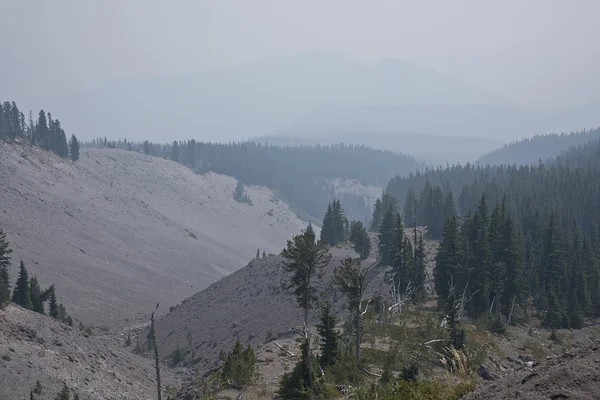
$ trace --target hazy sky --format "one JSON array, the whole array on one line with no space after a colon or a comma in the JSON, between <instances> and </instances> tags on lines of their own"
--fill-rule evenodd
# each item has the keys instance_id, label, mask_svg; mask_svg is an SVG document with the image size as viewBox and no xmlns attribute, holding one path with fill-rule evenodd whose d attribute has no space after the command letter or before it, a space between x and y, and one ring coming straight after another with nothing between
<instances>
[{"instance_id":1,"label":"hazy sky","mask_svg":"<svg viewBox=\"0 0 600 400\"><path fill-rule=\"evenodd\" d=\"M508 0L496 1L474 0L403 1L349 0L249 0L237 1L169 0L0 0L0 93L3 98L22 100L48 91L69 90L96 86L115 77L134 74L163 74L192 72L237 65L320 49L334 49L347 52L367 62L389 57L401 59L432 68L529 106L568 106L600 101L600 0Z\"/></svg>"}]
</instances>

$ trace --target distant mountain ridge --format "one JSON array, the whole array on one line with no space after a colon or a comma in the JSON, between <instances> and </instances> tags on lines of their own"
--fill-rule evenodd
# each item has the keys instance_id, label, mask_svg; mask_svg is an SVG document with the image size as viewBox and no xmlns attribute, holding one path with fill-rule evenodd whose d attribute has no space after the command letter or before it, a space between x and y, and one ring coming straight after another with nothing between
<instances>
[{"instance_id":1,"label":"distant mountain ridge","mask_svg":"<svg viewBox=\"0 0 600 400\"><path fill-rule=\"evenodd\" d=\"M314 146L318 145L325 146L342 143L360 145L367 145L376 149L385 149L410 155L430 166L446 165L446 163L468 162L483 154L499 148L504 144L500 141L490 139L475 137L447 136L442 135L392 132L384 133L367 130L363 132L349 130L347 131L333 131L307 132L303 137L300 131L297 136L288 136L280 135L255 138L250 140L262 143L282 147L291 146Z\"/></svg>"},{"instance_id":2,"label":"distant mountain ridge","mask_svg":"<svg viewBox=\"0 0 600 400\"><path fill-rule=\"evenodd\" d=\"M108 135L136 140L162 141L166 135L188 137L191 133L204 140L228 141L263 135L289 125L301 116L321 107L334 105L354 107L361 106L388 106L440 104L461 105L469 104L510 105L507 100L433 70L397 60L383 60L373 65L364 64L342 53L334 52L314 52L308 54L249 65L199 73L154 77L142 76L124 77L98 88L46 97L37 102L55 110L70 124L64 128L87 138Z\"/></svg>"},{"instance_id":3,"label":"distant mountain ridge","mask_svg":"<svg viewBox=\"0 0 600 400\"><path fill-rule=\"evenodd\" d=\"M540 161L544 162L557 156L573 147L577 147L596 140L600 137L600 128L568 133L542 135L538 135L510 143L497 150L480 157L476 162L481 165L498 165L502 164L511 165L531 165L536 164Z\"/></svg>"}]
</instances>

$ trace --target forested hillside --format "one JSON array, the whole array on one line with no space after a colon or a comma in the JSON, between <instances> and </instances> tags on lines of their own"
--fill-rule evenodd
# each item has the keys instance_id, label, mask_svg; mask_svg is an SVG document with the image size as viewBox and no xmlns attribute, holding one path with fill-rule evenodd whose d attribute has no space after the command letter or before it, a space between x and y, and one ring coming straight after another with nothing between
<instances>
[{"instance_id":1,"label":"forested hillside","mask_svg":"<svg viewBox=\"0 0 600 400\"><path fill-rule=\"evenodd\" d=\"M20 139L27 141L46 150L52 151L64 158L70 157L74 161L79 160L79 142L73 134L68 142L67 137L58 119L53 119L51 113L45 113L43 109L38 113L38 117L35 121L30 110L27 122L23 112L19 110L15 102L6 101L0 104L0 139L7 139L11 140Z\"/></svg>"},{"instance_id":2,"label":"forested hillside","mask_svg":"<svg viewBox=\"0 0 600 400\"><path fill-rule=\"evenodd\" d=\"M414 221L414 208L418 222L430 226L430 235L442 239L434 275L436 291L442 300L452 295L449 291L449 282L453 282L457 295L462 293L471 300L466 308L473 317L487 312L494 314L494 322L500 330L506 319L514 318L515 310L534 305L548 327L580 327L585 316L600 315L600 160L600 140L566 152L551 163L532 166L498 166L494 167L456 166L430 171L405 178L395 177L388 186L386 194L404 201L404 214L409 223ZM395 248L393 242L387 243L386 227L394 214L388 212L377 228L380 233L380 245Z\"/></svg>"},{"instance_id":3,"label":"forested hillside","mask_svg":"<svg viewBox=\"0 0 600 400\"><path fill-rule=\"evenodd\" d=\"M600 138L600 128L589 130L585 130L577 132L543 135L539 135L512 142L499 149L482 156L476 162L481 165L514 165L537 164L539 160L546 161L559 155L570 148L578 146Z\"/></svg>"},{"instance_id":4,"label":"forested hillside","mask_svg":"<svg viewBox=\"0 0 600 400\"><path fill-rule=\"evenodd\" d=\"M193 140L168 144L157 144L146 141L142 143L112 142L99 139L86 144L92 146L119 147L134 150L142 151L146 154L167 158L192 168L196 173L205 173L209 171L232 176L248 185L266 186L279 192L286 201L320 220L328 203L335 198L334 187L331 181L337 178L358 180L363 185L383 186L391 177L397 174L404 175L423 166L413 158L407 155L361 146L343 145L323 146L278 147L254 143L232 143L226 144L197 142ZM354 204L355 209L362 208L363 218L370 214L370 209L364 202L363 197L355 198L355 203L361 203L366 205ZM346 202L350 203L352 194L345 194Z\"/></svg>"}]
</instances>

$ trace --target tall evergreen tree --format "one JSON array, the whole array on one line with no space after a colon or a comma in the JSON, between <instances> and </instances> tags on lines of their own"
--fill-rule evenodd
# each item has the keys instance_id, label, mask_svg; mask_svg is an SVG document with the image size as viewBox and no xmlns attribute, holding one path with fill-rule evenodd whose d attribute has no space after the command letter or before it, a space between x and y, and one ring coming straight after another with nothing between
<instances>
[{"instance_id":1,"label":"tall evergreen tree","mask_svg":"<svg viewBox=\"0 0 600 400\"><path fill-rule=\"evenodd\" d=\"M320 241L329 245L332 246L336 244L336 235L333 209L331 203L329 203L323 220L322 227L320 235Z\"/></svg>"},{"instance_id":2,"label":"tall evergreen tree","mask_svg":"<svg viewBox=\"0 0 600 400\"><path fill-rule=\"evenodd\" d=\"M60 315L60 307L57 300L55 292L55 288L52 284L49 289L49 315L53 318L58 319Z\"/></svg>"},{"instance_id":3,"label":"tall evergreen tree","mask_svg":"<svg viewBox=\"0 0 600 400\"><path fill-rule=\"evenodd\" d=\"M396 218L397 214L394 210L393 206L390 204L383 215L379 230L379 252L380 262L384 265L388 265L392 261L392 257L396 224Z\"/></svg>"},{"instance_id":4,"label":"tall evergreen tree","mask_svg":"<svg viewBox=\"0 0 600 400\"><path fill-rule=\"evenodd\" d=\"M69 144L71 161L72 160L74 162L78 161L80 156L80 147L79 142L77 138L73 133L72 135Z\"/></svg>"},{"instance_id":5,"label":"tall evergreen tree","mask_svg":"<svg viewBox=\"0 0 600 400\"><path fill-rule=\"evenodd\" d=\"M425 294L426 270L426 255L422 235L419 235L418 245L415 250L415 254L413 266L413 271L411 281L414 282L414 285L417 291L415 298L416 300L422 299Z\"/></svg>"},{"instance_id":6,"label":"tall evergreen tree","mask_svg":"<svg viewBox=\"0 0 600 400\"><path fill-rule=\"evenodd\" d=\"M470 304L473 315L478 315L488 309L492 300L491 293L491 265L493 261L489 241L489 233L488 228L489 220L485 194L483 194L480 200L477 211L471 220L471 224L468 235L471 241L470 269L472 272L471 281L472 279L473 300Z\"/></svg>"},{"instance_id":7,"label":"tall evergreen tree","mask_svg":"<svg viewBox=\"0 0 600 400\"><path fill-rule=\"evenodd\" d=\"M44 293L39 285L37 278L33 275L30 279L30 289L32 305L32 310L41 314L45 314L44 307Z\"/></svg>"},{"instance_id":8,"label":"tall evergreen tree","mask_svg":"<svg viewBox=\"0 0 600 400\"><path fill-rule=\"evenodd\" d=\"M371 225L370 230L373 232L379 232L379 226L381 222L383 212L380 199L377 199L374 205L373 209Z\"/></svg>"},{"instance_id":9,"label":"tall evergreen tree","mask_svg":"<svg viewBox=\"0 0 600 400\"><path fill-rule=\"evenodd\" d=\"M2 308L5 304L9 302L10 298L10 280L9 275L10 259L10 255L12 251L9 247L9 243L6 238L6 235L0 227L0 308Z\"/></svg>"},{"instance_id":10,"label":"tall evergreen tree","mask_svg":"<svg viewBox=\"0 0 600 400\"><path fill-rule=\"evenodd\" d=\"M361 267L360 261L349 257L344 260L341 266L335 268L334 273L334 283L339 290L348 298L348 311L352 314L355 332L355 337L356 359L360 361L360 345L361 339L360 335L361 325L361 314L362 316L361 303L367 286L366 277L367 270Z\"/></svg>"},{"instance_id":11,"label":"tall evergreen tree","mask_svg":"<svg viewBox=\"0 0 600 400\"><path fill-rule=\"evenodd\" d=\"M444 305L448 297L448 291L449 285L453 282L455 277L463 267L463 260L462 247L457 217L450 217L446 222L442 239L436 258L436 262L433 274L434 278L434 286L439 298L439 304Z\"/></svg>"},{"instance_id":12,"label":"tall evergreen tree","mask_svg":"<svg viewBox=\"0 0 600 400\"><path fill-rule=\"evenodd\" d=\"M315 279L319 277L324 267L329 264L331 257L326 244L319 242L317 244L315 234L308 231L301 235L294 236L292 240L288 240L287 247L282 251L283 259L283 268L286 273L290 274L290 279L288 283L283 285L285 290L292 290L298 304L304 310L304 316L305 338L308 349L308 360L311 360L310 351L309 316L309 311L317 302L315 283ZM308 387L312 389L312 363L308 361L309 377Z\"/></svg>"},{"instance_id":13,"label":"tall evergreen tree","mask_svg":"<svg viewBox=\"0 0 600 400\"><path fill-rule=\"evenodd\" d=\"M47 121L45 111L41 110L38 116L38 120L36 125L35 138L35 143L45 149L50 151L50 141Z\"/></svg>"},{"instance_id":14,"label":"tall evergreen tree","mask_svg":"<svg viewBox=\"0 0 600 400\"><path fill-rule=\"evenodd\" d=\"M15 286L13 294L12 301L20 306L31 310L33 308L30 289L28 272L23 261L21 259L20 266L19 275Z\"/></svg>"},{"instance_id":15,"label":"tall evergreen tree","mask_svg":"<svg viewBox=\"0 0 600 400\"><path fill-rule=\"evenodd\" d=\"M180 162L180 153L179 144L177 141L173 141L171 152L171 160L176 162Z\"/></svg>"},{"instance_id":16,"label":"tall evergreen tree","mask_svg":"<svg viewBox=\"0 0 600 400\"><path fill-rule=\"evenodd\" d=\"M359 254L361 259L364 260L369 256L371 248L371 242L367 232L362 222L358 221L352 221L350 228L350 234L349 239L353 246L355 251Z\"/></svg>"},{"instance_id":17,"label":"tall evergreen tree","mask_svg":"<svg viewBox=\"0 0 600 400\"><path fill-rule=\"evenodd\" d=\"M405 290L410 279L409 266L412 260L412 255L407 259L405 250L406 240L404 232L404 227L401 219L398 214L395 219L395 226L392 240L390 253L391 277L396 293L401 293Z\"/></svg>"},{"instance_id":18,"label":"tall evergreen tree","mask_svg":"<svg viewBox=\"0 0 600 400\"><path fill-rule=\"evenodd\" d=\"M337 360L338 349L339 345L339 335L336 330L336 317L333 315L331 303L327 302L321 307L320 323L317 327L321 339L320 350L321 352L319 360L322 367L330 366L334 365Z\"/></svg>"}]
</instances>

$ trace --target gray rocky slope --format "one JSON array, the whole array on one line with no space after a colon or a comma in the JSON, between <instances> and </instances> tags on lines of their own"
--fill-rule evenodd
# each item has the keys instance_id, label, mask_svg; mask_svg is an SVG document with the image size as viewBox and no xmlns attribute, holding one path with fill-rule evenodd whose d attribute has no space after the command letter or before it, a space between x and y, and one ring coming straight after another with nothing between
<instances>
[{"instance_id":1,"label":"gray rocky slope","mask_svg":"<svg viewBox=\"0 0 600 400\"><path fill-rule=\"evenodd\" d=\"M283 201L275 201L272 191L259 187L246 188L255 205L239 204L232 197L236 182L233 178L216 174L197 175L187 168L171 161L116 149L83 149L80 160L74 163L37 148L0 142L0 222L14 251L11 277L15 279L19 260L23 259L32 275L37 275L42 287L54 283L60 298L74 317L96 326L131 325L132 319L145 318L158 301L164 310L241 267L254 257L258 248L277 253L285 246L286 240L303 229L306 224L298 219Z\"/></svg>"},{"instance_id":2,"label":"gray rocky slope","mask_svg":"<svg viewBox=\"0 0 600 400\"><path fill-rule=\"evenodd\" d=\"M264 259L253 261L243 268L213 284L209 287L184 301L158 320L156 326L157 343L164 358L168 359L178 347L184 352L184 363L192 365L201 372L206 372L217 366L221 352L229 351L236 339L255 347L263 343L269 333L276 337L290 337L302 331L303 313L292 295L282 290L282 283L288 278L282 268L282 256L274 255ZM340 294L335 292L331 282L334 268L348 256L357 257L355 251L337 248L332 248L332 262L324 270L318 286L321 297L331 299L338 310L346 304ZM372 266L367 278L369 282L369 296L380 290L385 297L389 294L389 289L382 281L383 274L381 268L374 265L375 259L364 260L363 266ZM138 336L139 345L143 348L147 346L147 331ZM318 317L318 311L311 312L313 320Z\"/></svg>"},{"instance_id":3,"label":"gray rocky slope","mask_svg":"<svg viewBox=\"0 0 600 400\"><path fill-rule=\"evenodd\" d=\"M30 392L39 380L42 387L41 393L34 395L37 400L53 399L65 383L78 394L81 399L98 400L123 400L156 398L155 373L152 360L134 355L127 349L113 346L101 337L91 336L48 317L11 305L4 310L0 310L0 400L29 399ZM161 378L163 385L176 386L179 382L168 369L163 368Z\"/></svg>"}]
</instances>

